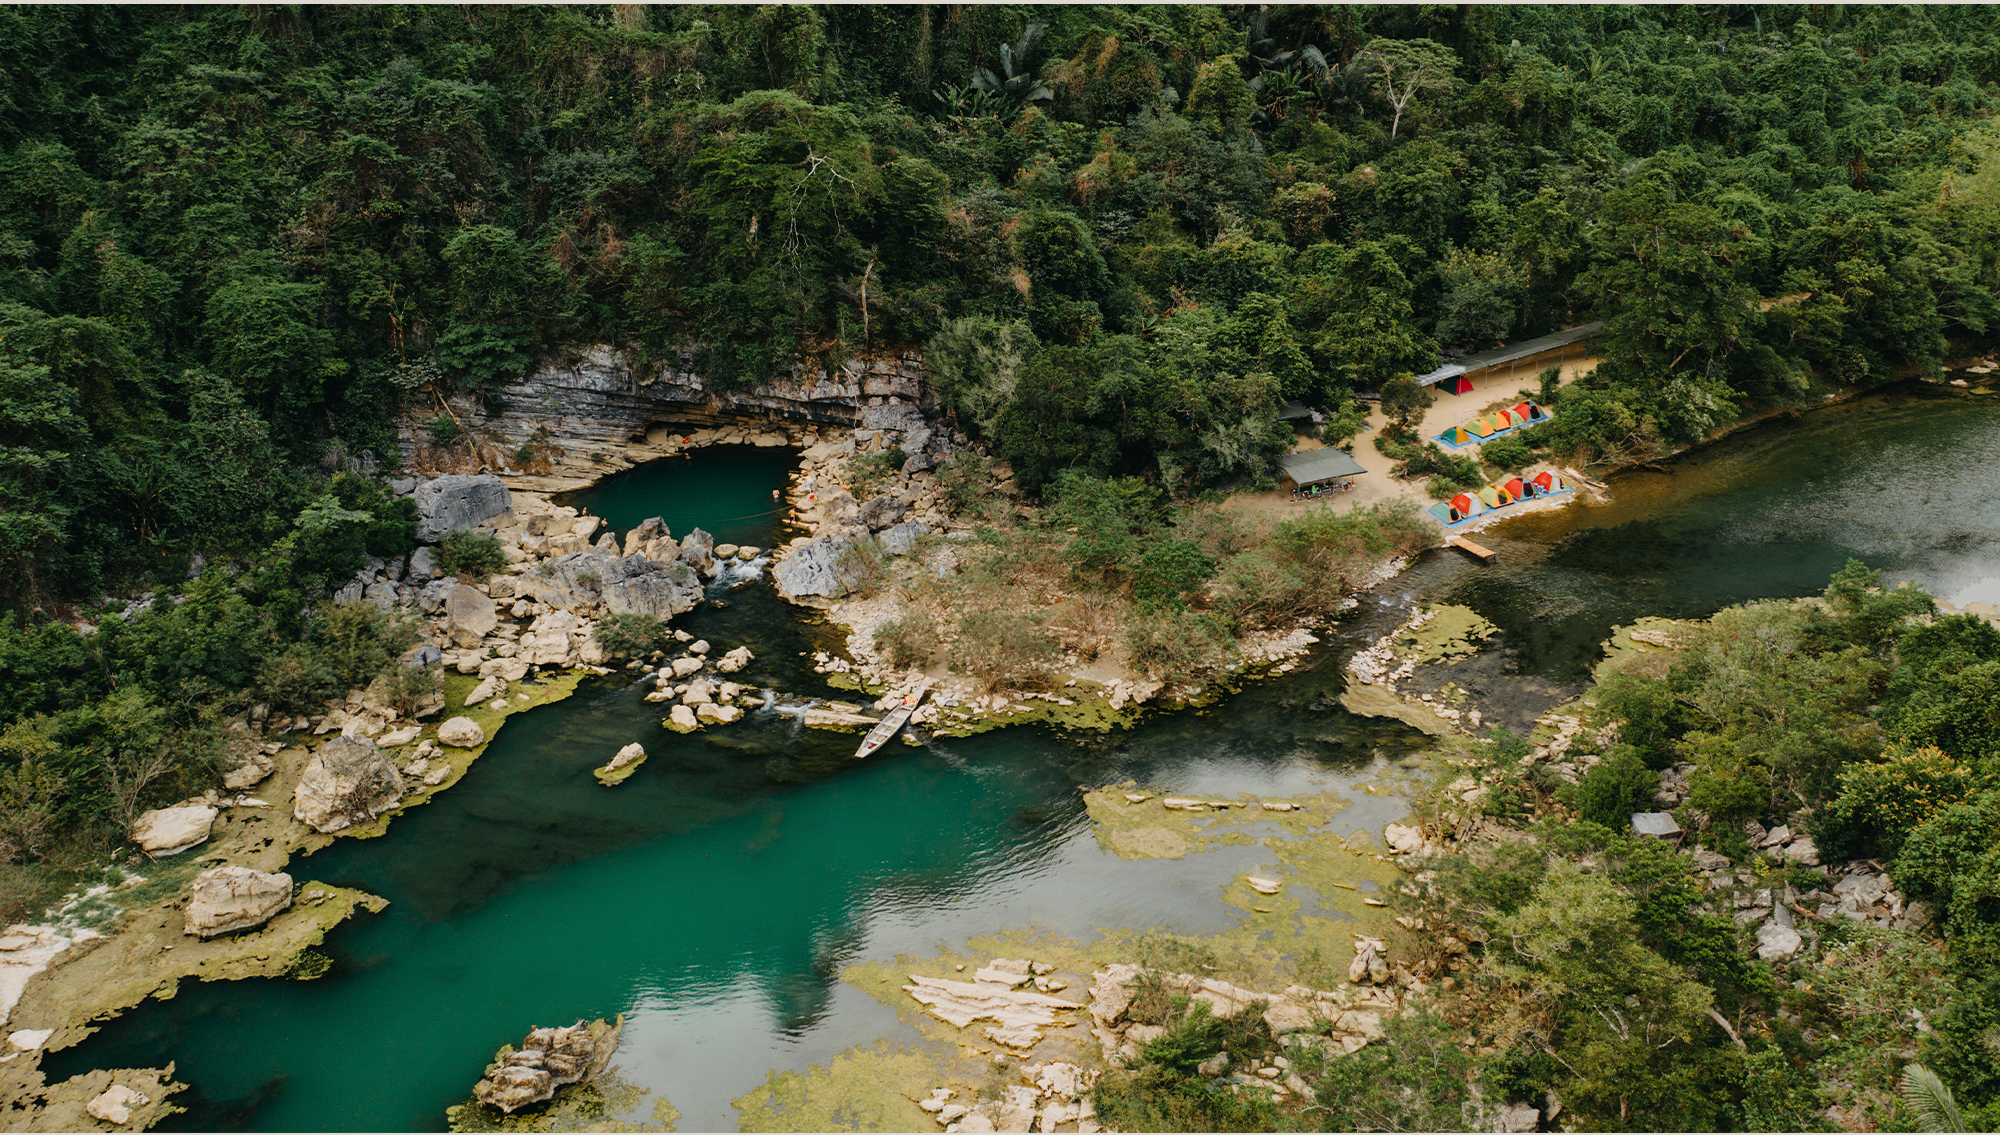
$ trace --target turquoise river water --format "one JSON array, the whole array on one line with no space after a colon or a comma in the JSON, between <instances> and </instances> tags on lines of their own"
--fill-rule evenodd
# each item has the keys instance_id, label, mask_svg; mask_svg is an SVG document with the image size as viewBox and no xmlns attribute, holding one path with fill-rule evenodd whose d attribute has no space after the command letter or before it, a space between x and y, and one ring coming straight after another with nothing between
<instances>
[{"instance_id":1,"label":"turquoise river water","mask_svg":"<svg viewBox=\"0 0 2000 1135\"><path fill-rule=\"evenodd\" d=\"M294 876L363 887L392 901L328 938L337 965L323 979L188 983L174 1000L141 1006L44 1064L52 1081L94 1067L176 1064L189 1111L166 1126L186 1130L436 1130L496 1049L537 1025L627 1013L621 1071L682 1110L681 1130L732 1130L736 1099L776 1068L807 1068L858 1042L916 1039L889 1009L838 981L842 966L1010 928L1088 937L1103 927L1157 927L1202 934L1235 925L1222 889L1240 871L1273 865L1262 846L1230 846L1176 860L1123 861L1098 850L1079 797L1082 788L1132 777L1196 794L1342 789L1421 749L1420 736L1337 708L1341 661L1416 601L1470 604L1504 630L1481 676L1490 694L1542 705L1576 687L1611 626L1646 613L1699 617L1731 602L1815 592L1852 555L1957 602L2000 599L2000 404L1913 387L1747 431L1658 472L1618 478L1614 503L1522 518L1480 536L1501 558L1484 568L1453 552L1427 555L1345 618L1304 668L1203 709L1160 714L1106 739L1071 739L1029 727L852 760L852 737L808 730L772 712L685 738L668 733L625 674L588 681L574 698L512 720L466 779L374 840L345 842L291 865ZM724 541L765 545L779 541L770 495L790 466L783 450L714 450L633 470L577 497L620 529L661 514L679 536L698 523ZM762 577L718 580L712 605L681 621L723 649L746 643L758 655L745 680L801 696L831 695L802 655L831 642L830 630L781 603ZM599 787L589 771L632 739L647 745L647 766L615 791ZM1396 800L1355 794L1338 827L1373 830L1402 812Z\"/></svg>"}]
</instances>

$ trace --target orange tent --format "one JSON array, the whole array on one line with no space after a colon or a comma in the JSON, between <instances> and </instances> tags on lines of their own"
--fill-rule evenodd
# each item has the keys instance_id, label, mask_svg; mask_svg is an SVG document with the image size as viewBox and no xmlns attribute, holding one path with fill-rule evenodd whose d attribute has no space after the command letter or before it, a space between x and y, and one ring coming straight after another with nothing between
<instances>
[{"instance_id":1,"label":"orange tent","mask_svg":"<svg viewBox=\"0 0 2000 1135\"><path fill-rule=\"evenodd\" d=\"M1508 411L1502 410L1494 413L1489 420L1495 432L1509 429L1518 424Z\"/></svg>"},{"instance_id":2,"label":"orange tent","mask_svg":"<svg viewBox=\"0 0 2000 1135\"><path fill-rule=\"evenodd\" d=\"M1494 432L1494 428L1487 419L1481 418L1467 423L1463 428L1469 433L1480 438L1490 437Z\"/></svg>"}]
</instances>

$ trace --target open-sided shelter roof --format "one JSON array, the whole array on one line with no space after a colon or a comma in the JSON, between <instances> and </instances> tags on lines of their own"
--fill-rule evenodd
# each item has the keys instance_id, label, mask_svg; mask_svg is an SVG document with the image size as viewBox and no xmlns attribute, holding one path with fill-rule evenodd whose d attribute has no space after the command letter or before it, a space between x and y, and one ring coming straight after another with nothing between
<instances>
[{"instance_id":1,"label":"open-sided shelter roof","mask_svg":"<svg viewBox=\"0 0 2000 1135\"><path fill-rule=\"evenodd\" d=\"M1429 386L1451 379L1568 346L1588 338L1603 327L1601 320L1558 331L1549 335L1468 355L1416 378L1420 385Z\"/></svg>"},{"instance_id":2,"label":"open-sided shelter roof","mask_svg":"<svg viewBox=\"0 0 2000 1135\"><path fill-rule=\"evenodd\" d=\"M1351 455L1337 448L1328 447L1296 453L1288 454L1278 459L1281 470L1298 485L1306 485L1337 478L1357 475L1366 472Z\"/></svg>"}]
</instances>

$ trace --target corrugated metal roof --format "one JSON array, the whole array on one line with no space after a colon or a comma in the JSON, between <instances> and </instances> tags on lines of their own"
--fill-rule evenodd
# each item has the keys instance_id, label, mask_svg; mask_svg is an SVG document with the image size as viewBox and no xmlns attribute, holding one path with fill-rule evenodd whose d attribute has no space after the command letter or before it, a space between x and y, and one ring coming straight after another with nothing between
<instances>
[{"instance_id":1,"label":"corrugated metal roof","mask_svg":"<svg viewBox=\"0 0 2000 1135\"><path fill-rule=\"evenodd\" d=\"M1280 467L1297 484L1304 485L1339 477L1351 476L1364 473L1364 469L1345 451L1332 447L1288 454L1278 459Z\"/></svg>"},{"instance_id":2,"label":"corrugated metal roof","mask_svg":"<svg viewBox=\"0 0 2000 1135\"><path fill-rule=\"evenodd\" d=\"M1603 327L1601 320L1552 333L1546 336L1469 355L1417 378L1419 385L1429 386L1448 378L1469 373L1563 347L1587 338Z\"/></svg>"}]
</instances>

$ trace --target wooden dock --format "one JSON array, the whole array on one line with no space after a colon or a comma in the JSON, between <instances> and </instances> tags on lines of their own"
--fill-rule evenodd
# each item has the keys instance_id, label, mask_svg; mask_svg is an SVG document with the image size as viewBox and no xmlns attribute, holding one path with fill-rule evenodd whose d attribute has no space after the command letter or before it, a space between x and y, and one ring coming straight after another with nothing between
<instances>
[{"instance_id":1,"label":"wooden dock","mask_svg":"<svg viewBox=\"0 0 2000 1135\"><path fill-rule=\"evenodd\" d=\"M1447 544L1469 553L1485 562L1490 562L1497 557L1497 553L1461 536L1448 537Z\"/></svg>"}]
</instances>

